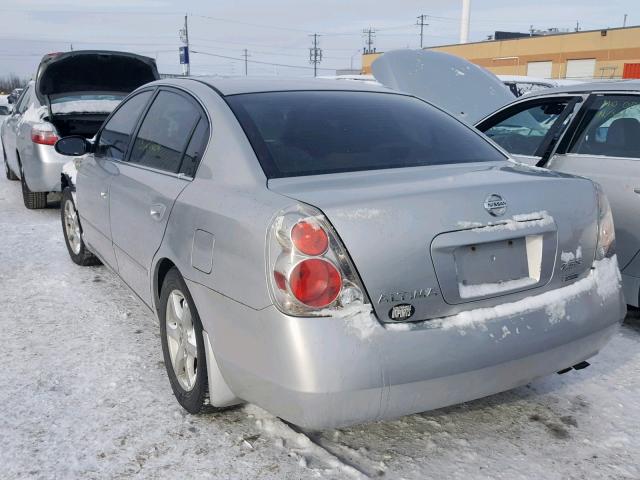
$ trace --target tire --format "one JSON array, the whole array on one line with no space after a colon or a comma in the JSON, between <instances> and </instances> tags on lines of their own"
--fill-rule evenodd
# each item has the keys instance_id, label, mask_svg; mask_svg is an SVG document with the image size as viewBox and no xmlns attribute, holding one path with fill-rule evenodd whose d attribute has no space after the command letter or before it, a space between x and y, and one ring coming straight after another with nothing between
<instances>
[{"instance_id":1,"label":"tire","mask_svg":"<svg viewBox=\"0 0 640 480\"><path fill-rule=\"evenodd\" d=\"M6 178L9 180L15 181L19 179L18 178L9 167L6 155L6 152L4 148L4 145L2 145L3 153L4 166Z\"/></svg>"},{"instance_id":2,"label":"tire","mask_svg":"<svg viewBox=\"0 0 640 480\"><path fill-rule=\"evenodd\" d=\"M24 204L27 209L41 209L46 208L47 204L47 196L48 192L32 192L27 185L25 179L24 171L21 166L21 177L20 179L22 188L22 192Z\"/></svg>"},{"instance_id":3,"label":"tire","mask_svg":"<svg viewBox=\"0 0 640 480\"><path fill-rule=\"evenodd\" d=\"M71 189L68 187L63 190L61 205L60 207L62 228L66 246L70 257L75 264L82 266L87 266L98 265L102 262L92 253L88 249L82 238L82 230L77 210L75 206Z\"/></svg>"},{"instance_id":4,"label":"tire","mask_svg":"<svg viewBox=\"0 0 640 480\"><path fill-rule=\"evenodd\" d=\"M202 332L202 325L196 307L184 281L177 269L173 266L166 275L161 290L159 308L159 316L161 332L161 339L164 362L173 392L179 404L191 414L195 414L218 410L208 404L208 382L205 347Z\"/></svg>"}]
</instances>

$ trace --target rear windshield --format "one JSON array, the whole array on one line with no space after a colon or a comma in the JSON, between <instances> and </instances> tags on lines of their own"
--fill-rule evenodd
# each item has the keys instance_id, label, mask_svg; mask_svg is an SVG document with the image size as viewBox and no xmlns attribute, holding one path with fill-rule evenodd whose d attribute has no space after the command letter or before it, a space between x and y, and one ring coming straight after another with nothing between
<instances>
[{"instance_id":1,"label":"rear windshield","mask_svg":"<svg viewBox=\"0 0 640 480\"><path fill-rule=\"evenodd\" d=\"M248 137L268 178L288 177L354 171L460 163L502 161L506 158L480 135L453 118L421 100L404 95L368 92L322 91L298 91L243 94L228 96L227 100Z\"/></svg>"}]
</instances>

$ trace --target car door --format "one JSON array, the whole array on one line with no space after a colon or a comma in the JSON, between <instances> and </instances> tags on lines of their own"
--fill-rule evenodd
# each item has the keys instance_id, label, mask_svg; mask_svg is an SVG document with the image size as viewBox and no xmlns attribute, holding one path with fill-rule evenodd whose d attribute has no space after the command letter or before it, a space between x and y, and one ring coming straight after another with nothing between
<instances>
[{"instance_id":1,"label":"car door","mask_svg":"<svg viewBox=\"0 0 640 480\"><path fill-rule=\"evenodd\" d=\"M12 114L6 119L2 129L3 133L3 139L5 151L7 157L8 165L14 173L21 175L16 153L17 151L17 138L22 120L21 121L22 115L27 108L30 88L28 86L22 93L15 105Z\"/></svg>"},{"instance_id":2,"label":"car door","mask_svg":"<svg viewBox=\"0 0 640 480\"><path fill-rule=\"evenodd\" d=\"M536 165L548 157L567 125L571 115L583 100L583 95L554 95L529 99L518 102L496 112L478 123L476 127L508 152L519 161L532 165Z\"/></svg>"},{"instance_id":3,"label":"car door","mask_svg":"<svg viewBox=\"0 0 640 480\"><path fill-rule=\"evenodd\" d=\"M97 137L93 154L85 156L78 164L76 184L76 196L84 240L101 259L117 272L118 268L112 244L109 213L109 199L111 178L118 173L115 163L125 157L131 137L138 122L153 94L154 90L147 90L135 94L126 100L116 109L103 126Z\"/></svg>"},{"instance_id":4,"label":"car door","mask_svg":"<svg viewBox=\"0 0 640 480\"><path fill-rule=\"evenodd\" d=\"M197 102L187 94L177 90L163 87L157 93L139 126L126 160L117 164L118 174L112 177L110 191L110 214L112 239L121 277L147 304L151 304L150 271L152 260L161 243L169 215L176 198L191 180L181 169L189 141L201 122L206 122L206 116Z\"/></svg>"},{"instance_id":5,"label":"car door","mask_svg":"<svg viewBox=\"0 0 640 480\"><path fill-rule=\"evenodd\" d=\"M591 95L572 132L567 132L567 137L556 153L549 161L547 167L554 170L583 176L598 182L603 188L610 202L615 222L617 255L621 270L625 274L640 278L640 95L625 93L604 93Z\"/></svg>"}]
</instances>

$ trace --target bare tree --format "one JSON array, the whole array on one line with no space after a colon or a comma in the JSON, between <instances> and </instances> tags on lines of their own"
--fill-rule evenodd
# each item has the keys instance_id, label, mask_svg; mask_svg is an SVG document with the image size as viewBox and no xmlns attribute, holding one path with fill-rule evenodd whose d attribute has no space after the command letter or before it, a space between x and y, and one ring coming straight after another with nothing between
<instances>
[{"instance_id":1,"label":"bare tree","mask_svg":"<svg viewBox=\"0 0 640 480\"><path fill-rule=\"evenodd\" d=\"M13 89L23 87L27 84L28 80L26 78L22 78L14 74L9 74L0 78L0 94L6 94L10 93Z\"/></svg>"}]
</instances>

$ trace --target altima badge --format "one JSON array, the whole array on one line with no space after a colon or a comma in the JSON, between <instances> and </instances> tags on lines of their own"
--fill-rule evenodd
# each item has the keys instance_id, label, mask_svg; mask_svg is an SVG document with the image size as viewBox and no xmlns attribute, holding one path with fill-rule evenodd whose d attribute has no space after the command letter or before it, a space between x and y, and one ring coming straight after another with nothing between
<instances>
[{"instance_id":1,"label":"altima badge","mask_svg":"<svg viewBox=\"0 0 640 480\"><path fill-rule=\"evenodd\" d=\"M380 294L378 300L378 304L386 303L405 302L413 300L424 299L428 298L428 297L437 295L438 293L435 289L431 288L427 288L423 289L420 289L409 292L409 291L392 292Z\"/></svg>"},{"instance_id":2,"label":"altima badge","mask_svg":"<svg viewBox=\"0 0 640 480\"><path fill-rule=\"evenodd\" d=\"M409 319L415 313L415 309L413 305L409 304L400 304L391 308L389 312L389 318L394 321L401 321Z\"/></svg>"},{"instance_id":3,"label":"altima badge","mask_svg":"<svg viewBox=\"0 0 640 480\"><path fill-rule=\"evenodd\" d=\"M501 216L505 214L507 209L507 203L500 195L494 194L490 194L486 199L484 203L484 207L490 215L495 216Z\"/></svg>"}]
</instances>

